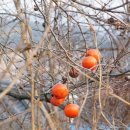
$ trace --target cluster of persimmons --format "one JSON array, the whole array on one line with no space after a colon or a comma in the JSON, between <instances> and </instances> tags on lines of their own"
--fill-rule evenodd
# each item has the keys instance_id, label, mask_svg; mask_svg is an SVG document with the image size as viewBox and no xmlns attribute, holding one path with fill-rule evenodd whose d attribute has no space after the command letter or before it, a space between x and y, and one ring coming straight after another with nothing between
<instances>
[{"instance_id":1,"label":"cluster of persimmons","mask_svg":"<svg viewBox=\"0 0 130 130\"><path fill-rule=\"evenodd\" d=\"M59 106L63 104L66 98L69 94L69 89L65 85L61 83L58 83L54 85L51 90L52 95L53 95L50 100L50 103L55 106ZM82 65L83 67L91 70L95 70L97 66L97 64L98 64L101 57L101 55L99 51L95 49L89 49L91 50L87 50L87 52L85 54L84 58L82 60ZM74 118L78 116L79 114L80 107L76 104L70 103L66 105L64 109L64 113L67 117L72 118ZM79 73L76 69L72 67L69 72L69 76L73 78L77 78L79 74Z\"/></svg>"},{"instance_id":2,"label":"cluster of persimmons","mask_svg":"<svg viewBox=\"0 0 130 130\"><path fill-rule=\"evenodd\" d=\"M89 49L91 50L87 50L87 51L84 58L83 58L82 62L82 66L85 68L92 70L96 70L97 66L97 65L99 62L101 58L101 55L99 51L95 49Z\"/></svg>"}]
</instances>

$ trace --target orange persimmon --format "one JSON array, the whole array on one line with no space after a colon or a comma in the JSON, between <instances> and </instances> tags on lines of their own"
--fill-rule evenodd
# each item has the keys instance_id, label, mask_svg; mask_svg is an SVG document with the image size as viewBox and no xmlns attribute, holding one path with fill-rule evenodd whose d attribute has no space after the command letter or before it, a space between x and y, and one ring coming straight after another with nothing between
<instances>
[{"instance_id":1,"label":"orange persimmon","mask_svg":"<svg viewBox=\"0 0 130 130\"><path fill-rule=\"evenodd\" d=\"M60 106L62 103L63 105L63 103L65 99L65 98L58 99L54 96L50 99L50 103L55 106Z\"/></svg>"},{"instance_id":2,"label":"orange persimmon","mask_svg":"<svg viewBox=\"0 0 130 130\"><path fill-rule=\"evenodd\" d=\"M79 106L75 104L69 104L65 106L64 111L65 115L70 118L74 118L78 116L79 112Z\"/></svg>"},{"instance_id":3,"label":"orange persimmon","mask_svg":"<svg viewBox=\"0 0 130 130\"><path fill-rule=\"evenodd\" d=\"M88 57L84 57L82 61L82 65L83 67L88 69L95 70L96 69L97 61L93 56L86 56Z\"/></svg>"},{"instance_id":4,"label":"orange persimmon","mask_svg":"<svg viewBox=\"0 0 130 130\"><path fill-rule=\"evenodd\" d=\"M57 98L64 98L69 94L69 90L68 89L64 84L58 83L54 85L51 90L52 94Z\"/></svg>"},{"instance_id":5,"label":"orange persimmon","mask_svg":"<svg viewBox=\"0 0 130 130\"><path fill-rule=\"evenodd\" d=\"M87 49L86 56L93 56L97 61L98 63L101 58L101 55L99 51L95 49L89 49L88 51Z\"/></svg>"}]
</instances>

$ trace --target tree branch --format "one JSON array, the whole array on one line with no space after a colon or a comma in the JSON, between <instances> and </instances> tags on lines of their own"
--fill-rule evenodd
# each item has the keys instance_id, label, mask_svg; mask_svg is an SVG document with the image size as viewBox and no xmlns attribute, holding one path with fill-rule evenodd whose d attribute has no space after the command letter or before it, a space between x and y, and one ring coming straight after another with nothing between
<instances>
[{"instance_id":1,"label":"tree branch","mask_svg":"<svg viewBox=\"0 0 130 130\"><path fill-rule=\"evenodd\" d=\"M20 94L17 89L13 88L7 95L17 99L20 100L31 100L31 96L30 96L26 93L22 91ZM44 101L49 102L49 97L50 99L51 95L50 93L43 93L45 94L41 94L39 98L41 98L40 99L40 101ZM2 92L7 88L4 88L0 87L0 92ZM36 95L35 99L37 99L38 98Z\"/></svg>"}]
</instances>

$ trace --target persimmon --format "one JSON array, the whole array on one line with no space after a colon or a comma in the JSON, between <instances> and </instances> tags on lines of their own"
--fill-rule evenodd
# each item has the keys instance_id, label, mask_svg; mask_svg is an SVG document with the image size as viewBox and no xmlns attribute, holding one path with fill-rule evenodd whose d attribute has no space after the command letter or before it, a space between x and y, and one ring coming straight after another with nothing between
<instances>
[{"instance_id":1,"label":"persimmon","mask_svg":"<svg viewBox=\"0 0 130 130\"><path fill-rule=\"evenodd\" d=\"M89 49L88 51L87 49L86 56L93 56L97 61L98 63L101 58L101 55L99 51L95 49Z\"/></svg>"},{"instance_id":2,"label":"persimmon","mask_svg":"<svg viewBox=\"0 0 130 130\"><path fill-rule=\"evenodd\" d=\"M79 71L72 67L69 72L69 76L73 78L77 78L79 75Z\"/></svg>"},{"instance_id":3,"label":"persimmon","mask_svg":"<svg viewBox=\"0 0 130 130\"><path fill-rule=\"evenodd\" d=\"M64 111L65 115L70 118L74 118L78 116L79 112L79 106L75 104L69 104L65 106Z\"/></svg>"},{"instance_id":4,"label":"persimmon","mask_svg":"<svg viewBox=\"0 0 130 130\"><path fill-rule=\"evenodd\" d=\"M38 11L38 7L34 5L34 11Z\"/></svg>"},{"instance_id":5,"label":"persimmon","mask_svg":"<svg viewBox=\"0 0 130 130\"><path fill-rule=\"evenodd\" d=\"M96 69L97 61L93 56L86 56L88 57L84 57L82 61L82 65L83 67L88 69L95 70Z\"/></svg>"},{"instance_id":6,"label":"persimmon","mask_svg":"<svg viewBox=\"0 0 130 130\"><path fill-rule=\"evenodd\" d=\"M55 106L60 106L62 103L63 105L63 103L65 99L66 98L63 98L59 99L54 96L50 99L50 103Z\"/></svg>"},{"instance_id":7,"label":"persimmon","mask_svg":"<svg viewBox=\"0 0 130 130\"><path fill-rule=\"evenodd\" d=\"M54 85L51 90L52 94L57 98L64 98L69 94L69 90L68 89L64 84L58 83Z\"/></svg>"}]
</instances>

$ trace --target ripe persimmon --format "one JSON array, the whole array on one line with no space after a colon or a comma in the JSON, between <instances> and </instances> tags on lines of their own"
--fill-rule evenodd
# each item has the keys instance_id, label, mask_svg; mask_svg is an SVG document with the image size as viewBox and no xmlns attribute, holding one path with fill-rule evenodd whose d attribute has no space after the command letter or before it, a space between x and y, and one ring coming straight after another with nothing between
<instances>
[{"instance_id":1,"label":"ripe persimmon","mask_svg":"<svg viewBox=\"0 0 130 130\"><path fill-rule=\"evenodd\" d=\"M63 105L63 103L65 99L66 98L63 98L59 99L54 96L50 99L50 103L55 106L60 106L62 103Z\"/></svg>"},{"instance_id":2,"label":"ripe persimmon","mask_svg":"<svg viewBox=\"0 0 130 130\"><path fill-rule=\"evenodd\" d=\"M68 89L64 84L58 83L54 85L51 90L52 94L57 98L64 98L69 94L69 90Z\"/></svg>"},{"instance_id":3,"label":"ripe persimmon","mask_svg":"<svg viewBox=\"0 0 130 130\"><path fill-rule=\"evenodd\" d=\"M79 106L75 104L69 104L65 106L64 111L65 115L70 118L74 118L78 116L79 112Z\"/></svg>"},{"instance_id":4,"label":"ripe persimmon","mask_svg":"<svg viewBox=\"0 0 130 130\"><path fill-rule=\"evenodd\" d=\"M86 56L93 56L97 61L98 63L101 58L101 55L99 51L95 49L89 49L88 51L87 49Z\"/></svg>"},{"instance_id":5,"label":"ripe persimmon","mask_svg":"<svg viewBox=\"0 0 130 130\"><path fill-rule=\"evenodd\" d=\"M95 70L96 69L97 61L93 56L86 56L88 57L84 57L82 61L82 65L83 67L88 69Z\"/></svg>"}]
</instances>

